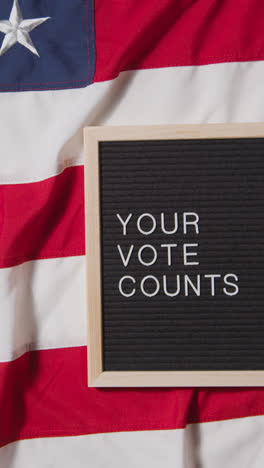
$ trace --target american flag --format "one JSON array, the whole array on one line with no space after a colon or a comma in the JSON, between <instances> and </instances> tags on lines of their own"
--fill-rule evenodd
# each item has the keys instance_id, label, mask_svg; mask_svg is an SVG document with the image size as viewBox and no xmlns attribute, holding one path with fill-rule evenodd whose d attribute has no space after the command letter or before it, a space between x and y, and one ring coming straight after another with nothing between
<instances>
[{"instance_id":1,"label":"american flag","mask_svg":"<svg viewBox=\"0 0 264 468\"><path fill-rule=\"evenodd\" d=\"M91 467L212 468L263 467L264 393L263 388L97 389L87 388L83 161L83 127L90 125L128 125L217 122L259 122L264 120L264 4L262 0L0 0L0 140L1 146L0 197L0 468L51 467Z\"/></svg>"}]
</instances>

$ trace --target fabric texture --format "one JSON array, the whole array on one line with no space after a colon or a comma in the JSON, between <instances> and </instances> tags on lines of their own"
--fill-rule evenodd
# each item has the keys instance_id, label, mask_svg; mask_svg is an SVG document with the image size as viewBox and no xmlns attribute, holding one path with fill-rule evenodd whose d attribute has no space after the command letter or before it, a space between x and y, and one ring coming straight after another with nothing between
<instances>
[{"instance_id":1,"label":"fabric texture","mask_svg":"<svg viewBox=\"0 0 264 468\"><path fill-rule=\"evenodd\" d=\"M0 143L0 466L4 468L77 466L120 467L210 468L263 467L264 388L96 389L87 387L86 344L84 207L83 194L83 128L88 125L130 125L184 123L261 122L264 118L264 71L263 0L225 0L141 0L94 0L41 1L2 0L0 6L0 48L7 35L3 30L15 3L19 5L23 19L50 18L28 33L40 57L15 39L21 37L18 22L12 31L14 44L0 56Z\"/></svg>"}]
</instances>

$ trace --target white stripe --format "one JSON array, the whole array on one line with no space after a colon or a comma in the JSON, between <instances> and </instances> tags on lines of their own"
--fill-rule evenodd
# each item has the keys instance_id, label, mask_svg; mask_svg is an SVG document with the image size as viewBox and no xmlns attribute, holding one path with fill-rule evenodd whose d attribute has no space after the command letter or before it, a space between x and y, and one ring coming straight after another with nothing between
<instances>
[{"instance_id":1,"label":"white stripe","mask_svg":"<svg viewBox=\"0 0 264 468\"><path fill-rule=\"evenodd\" d=\"M4 468L60 468L81 468L85 467L100 468L183 468L183 430L168 431L124 432L62 438L58 437L52 438L26 440L11 444L0 449L0 466Z\"/></svg>"},{"instance_id":2,"label":"white stripe","mask_svg":"<svg viewBox=\"0 0 264 468\"><path fill-rule=\"evenodd\" d=\"M57 174L66 167L83 163L82 128L87 125L154 124L181 123L264 121L264 87L262 81L264 74L264 62L240 62L201 66L166 68L124 72L115 80L91 85L83 89L13 93L0 93L1 118L0 133L1 148L0 159L0 183L15 183L41 180Z\"/></svg>"},{"instance_id":3,"label":"white stripe","mask_svg":"<svg viewBox=\"0 0 264 468\"><path fill-rule=\"evenodd\" d=\"M196 445L196 464L192 465L193 468L199 466L203 468L239 468L263 468L264 452L263 436L264 430L264 415L261 416L249 417L201 424L188 427L189 435L189 447Z\"/></svg>"},{"instance_id":4,"label":"white stripe","mask_svg":"<svg viewBox=\"0 0 264 468\"><path fill-rule=\"evenodd\" d=\"M85 466L100 468L198 468L239 468L262 468L264 457L263 435L264 429L264 416L257 416L248 418L190 425L185 429L154 431L122 432L61 438L61 437L24 440L10 444L0 449L0 466L4 468L46 467L55 468L59 466L65 468L81 468Z\"/></svg>"},{"instance_id":5,"label":"white stripe","mask_svg":"<svg viewBox=\"0 0 264 468\"><path fill-rule=\"evenodd\" d=\"M12 268L0 269L0 361L6 361L16 358L27 350L34 349L67 347L85 345L86 338L85 282L84 257L71 257L67 258L31 261Z\"/></svg>"}]
</instances>

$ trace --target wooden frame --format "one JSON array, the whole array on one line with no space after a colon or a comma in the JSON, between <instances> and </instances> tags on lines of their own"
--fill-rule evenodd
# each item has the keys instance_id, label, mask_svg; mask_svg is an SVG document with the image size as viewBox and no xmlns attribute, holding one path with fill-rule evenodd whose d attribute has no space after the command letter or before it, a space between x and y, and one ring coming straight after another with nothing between
<instances>
[{"instance_id":1,"label":"wooden frame","mask_svg":"<svg viewBox=\"0 0 264 468\"><path fill-rule=\"evenodd\" d=\"M84 129L85 149L85 218L91 222L86 222L86 253L88 320L88 386L93 387L99 387L174 386L264 386L264 371L104 371L102 357L102 325L101 292L100 212L99 193L99 141L106 141L176 139L235 138L264 137L264 123L249 124L218 124L184 125L109 127L89 127Z\"/></svg>"}]
</instances>

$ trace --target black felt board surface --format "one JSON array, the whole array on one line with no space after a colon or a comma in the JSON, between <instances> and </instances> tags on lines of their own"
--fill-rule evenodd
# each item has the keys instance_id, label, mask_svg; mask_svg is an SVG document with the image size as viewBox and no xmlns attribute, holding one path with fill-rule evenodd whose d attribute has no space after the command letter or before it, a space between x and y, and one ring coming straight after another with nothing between
<instances>
[{"instance_id":1,"label":"black felt board surface","mask_svg":"<svg viewBox=\"0 0 264 468\"><path fill-rule=\"evenodd\" d=\"M209 139L199 140L121 142L103 142L99 143L101 224L102 275L103 353L103 367L105 371L116 370L260 370L264 368L264 243L263 239L264 221L264 141L260 139ZM144 235L137 229L137 218L144 213L148 213L155 217L157 228L151 235ZM157 250L157 261L151 266L141 265L137 257L138 249L146 244L151 245ZM152 297L145 297L140 288L140 282L147 275L153 275L161 285L158 294ZM198 234L195 227L189 226L187 234L183 233L183 212L194 212L199 215ZM175 211L179 218L178 231L172 235L164 234L160 227L161 213L165 213L166 229L173 229ZM198 247L189 248L189 252L196 252L198 256L188 257L188 261L198 261L199 265L184 265L183 248L183 244L198 243ZM185 293L185 274L197 285L197 275L200 275L200 296L188 285L188 297ZM176 297L167 297L163 290L163 274L169 291L176 291L176 279L179 274L181 290ZM125 275L133 276L135 283L130 280L123 281L123 291L129 293L135 288L135 293L129 299L119 292L119 280ZM123 265L117 245L121 246L125 258L132 243L134 247L128 266ZM168 265L168 250L159 246L166 243L176 243L178 247L172 249L172 265ZM124 220L132 212L132 217L127 226L127 236L123 235L122 225L117 217L117 212ZM156 286L155 280L148 280L145 284L145 290L149 293L153 292ZM145 249L141 256L145 262L152 261L151 249ZM220 274L220 278L215 278L215 291L213 296L211 279L203 275ZM140 227L146 231L151 228L151 220L144 218ZM234 286L223 282L227 274L236 275L227 278ZM225 295L224 288L228 292L234 295Z\"/></svg>"}]
</instances>

